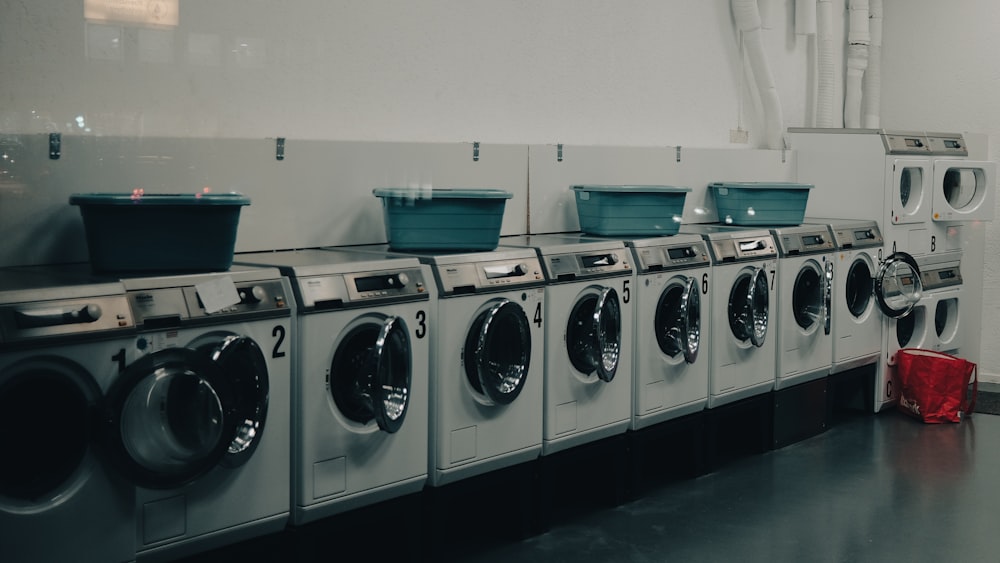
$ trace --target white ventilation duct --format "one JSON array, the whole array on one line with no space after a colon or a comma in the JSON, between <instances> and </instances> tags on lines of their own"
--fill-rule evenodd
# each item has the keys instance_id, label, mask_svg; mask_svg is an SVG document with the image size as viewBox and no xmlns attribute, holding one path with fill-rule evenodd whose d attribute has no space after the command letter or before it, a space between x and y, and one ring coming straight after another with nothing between
<instances>
[{"instance_id":1,"label":"white ventilation duct","mask_svg":"<svg viewBox=\"0 0 1000 563\"><path fill-rule=\"evenodd\" d=\"M762 22L756 0L732 0L731 5L736 25L743 35L743 39L749 61L750 67L763 109L765 126L764 146L770 149L785 149L783 137L783 122L780 103L773 76L765 58L762 37Z\"/></svg>"},{"instance_id":2,"label":"white ventilation duct","mask_svg":"<svg viewBox=\"0 0 1000 563\"><path fill-rule=\"evenodd\" d=\"M850 0L850 10L848 40L847 69L845 86L844 125L848 128L861 128L862 84L865 72L868 67L869 47L870 43L869 22L869 0Z\"/></svg>"},{"instance_id":3,"label":"white ventilation duct","mask_svg":"<svg viewBox=\"0 0 1000 563\"><path fill-rule=\"evenodd\" d=\"M833 9L831 0L817 0L817 82L816 105L816 126L825 128L840 127L842 122L838 119L840 112L834 110L834 103L836 82L835 63L835 55L833 31Z\"/></svg>"},{"instance_id":4,"label":"white ventilation duct","mask_svg":"<svg viewBox=\"0 0 1000 563\"><path fill-rule=\"evenodd\" d=\"M883 4L883 0L870 0L869 13L869 28L871 40L869 47L868 68L864 75L863 86L863 97L862 116L863 128L878 128L880 124L880 94Z\"/></svg>"},{"instance_id":5,"label":"white ventilation duct","mask_svg":"<svg viewBox=\"0 0 1000 563\"><path fill-rule=\"evenodd\" d=\"M817 19L816 8L817 4L816 0L796 0L794 6L794 15L795 33L799 35L812 35L816 34L816 29Z\"/></svg>"}]
</instances>

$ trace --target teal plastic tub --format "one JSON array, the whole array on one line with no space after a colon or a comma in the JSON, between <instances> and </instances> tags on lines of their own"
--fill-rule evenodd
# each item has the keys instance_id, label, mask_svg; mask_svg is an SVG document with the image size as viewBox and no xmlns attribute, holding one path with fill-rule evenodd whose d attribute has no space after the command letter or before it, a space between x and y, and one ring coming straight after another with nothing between
<instances>
[{"instance_id":1,"label":"teal plastic tub","mask_svg":"<svg viewBox=\"0 0 1000 563\"><path fill-rule=\"evenodd\" d=\"M751 182L719 182L710 184L718 213L719 223L746 226L772 226L799 225L803 221L810 191L814 186L810 184Z\"/></svg>"},{"instance_id":2,"label":"teal plastic tub","mask_svg":"<svg viewBox=\"0 0 1000 563\"><path fill-rule=\"evenodd\" d=\"M163 272L226 271L232 264L241 208L250 204L250 199L240 194L231 193L209 194L88 193L71 195L69 204L79 206L85 229L91 267L95 272Z\"/></svg>"},{"instance_id":3,"label":"teal plastic tub","mask_svg":"<svg viewBox=\"0 0 1000 563\"><path fill-rule=\"evenodd\" d=\"M390 248L398 250L494 250L498 245L506 201L514 196L511 192L495 189L440 189L422 190L403 188L377 188L372 193L381 199L386 233Z\"/></svg>"},{"instance_id":4,"label":"teal plastic tub","mask_svg":"<svg viewBox=\"0 0 1000 563\"><path fill-rule=\"evenodd\" d=\"M603 236L655 236L676 234L680 228L686 196L692 189L684 187L642 185L575 185L570 188L575 192L576 205L581 229L585 233Z\"/></svg>"}]
</instances>

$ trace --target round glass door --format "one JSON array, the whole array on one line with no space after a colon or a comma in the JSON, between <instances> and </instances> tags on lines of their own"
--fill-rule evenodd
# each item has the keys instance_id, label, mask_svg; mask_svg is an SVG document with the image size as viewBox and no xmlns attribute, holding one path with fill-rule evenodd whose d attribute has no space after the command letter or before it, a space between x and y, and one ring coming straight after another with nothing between
<instances>
[{"instance_id":1,"label":"round glass door","mask_svg":"<svg viewBox=\"0 0 1000 563\"><path fill-rule=\"evenodd\" d=\"M479 395L478 399L487 405L502 405L512 403L523 389L528 374L531 352L531 340L530 327L527 316L519 305L506 299L497 299L490 302L477 313L467 334L463 356L464 369L469 383Z\"/></svg>"},{"instance_id":2,"label":"round glass door","mask_svg":"<svg viewBox=\"0 0 1000 563\"><path fill-rule=\"evenodd\" d=\"M162 349L142 357L129 366L108 392L107 427L108 450L119 468L137 485L149 488L172 488L192 482L217 466L235 467L244 464L252 455L262 437L267 413L269 387L266 363L261 349L252 339L222 332L204 334L186 347Z\"/></svg>"},{"instance_id":3,"label":"round glass door","mask_svg":"<svg viewBox=\"0 0 1000 563\"><path fill-rule=\"evenodd\" d=\"M589 287L576 302L567 322L566 345L570 361L576 370L586 375L596 374L603 381L610 382L615 376L621 351L621 311L617 293L613 288L601 287Z\"/></svg>"},{"instance_id":4,"label":"round glass door","mask_svg":"<svg viewBox=\"0 0 1000 563\"><path fill-rule=\"evenodd\" d=\"M364 318L349 329L346 335L340 342L334 354L328 380L328 387L338 411L346 418L362 426L374 421L383 432L394 433L401 428L408 407L412 377L412 357L408 329L401 318L394 316Z\"/></svg>"},{"instance_id":5,"label":"round glass door","mask_svg":"<svg viewBox=\"0 0 1000 563\"><path fill-rule=\"evenodd\" d=\"M81 483L91 462L90 449L95 432L92 422L95 411L100 407L100 391L92 377L79 364L59 358L44 356L15 363L0 373L0 441L3 445L5 463L0 463L0 505L16 511L57 501Z\"/></svg>"},{"instance_id":6,"label":"round glass door","mask_svg":"<svg viewBox=\"0 0 1000 563\"><path fill-rule=\"evenodd\" d=\"M757 347L762 347L765 341L768 325L769 290L765 270L754 268L750 271L744 271L738 277L731 290L728 309L730 326L733 334L737 339L743 342L748 341Z\"/></svg>"},{"instance_id":7,"label":"round glass door","mask_svg":"<svg viewBox=\"0 0 1000 563\"><path fill-rule=\"evenodd\" d=\"M874 282L874 293L880 308L885 315L891 318L899 318L907 315L920 300L922 291L919 268L912 256L904 252L896 252L888 257L881 265Z\"/></svg>"},{"instance_id":8,"label":"round glass door","mask_svg":"<svg viewBox=\"0 0 1000 563\"><path fill-rule=\"evenodd\" d=\"M860 318L867 311L873 295L873 276L869 261L859 257L851 264L846 275L845 290L845 299L847 308L853 317Z\"/></svg>"},{"instance_id":9,"label":"round glass door","mask_svg":"<svg viewBox=\"0 0 1000 563\"><path fill-rule=\"evenodd\" d=\"M669 357L674 358L683 353L684 360L690 364L696 362L700 346L700 320L701 316L700 293L694 278L685 278L678 283L670 283L661 293L656 311L654 331L660 350Z\"/></svg>"},{"instance_id":10,"label":"round glass door","mask_svg":"<svg viewBox=\"0 0 1000 563\"><path fill-rule=\"evenodd\" d=\"M813 262L807 262L799 271L794 282L792 292L792 312L797 325L802 329L808 331L815 329L824 320L825 312L825 284L824 279L825 273L821 272Z\"/></svg>"},{"instance_id":11,"label":"round glass door","mask_svg":"<svg viewBox=\"0 0 1000 563\"><path fill-rule=\"evenodd\" d=\"M946 201L951 208L957 211L972 209L982 201L986 189L984 176L982 170L978 169L953 167L945 172L941 189Z\"/></svg>"},{"instance_id":12,"label":"round glass door","mask_svg":"<svg viewBox=\"0 0 1000 563\"><path fill-rule=\"evenodd\" d=\"M921 344L919 341L915 341L915 335L923 332L925 320L924 318L925 310L923 306L915 307L912 313L895 320L895 328L896 342L899 348L903 348L917 346Z\"/></svg>"}]
</instances>

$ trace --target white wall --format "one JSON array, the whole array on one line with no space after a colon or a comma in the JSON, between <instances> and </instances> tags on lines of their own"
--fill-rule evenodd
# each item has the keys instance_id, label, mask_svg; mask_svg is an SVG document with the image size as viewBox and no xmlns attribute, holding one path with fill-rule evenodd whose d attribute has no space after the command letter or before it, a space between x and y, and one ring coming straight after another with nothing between
<instances>
[{"instance_id":1,"label":"white wall","mask_svg":"<svg viewBox=\"0 0 1000 563\"><path fill-rule=\"evenodd\" d=\"M77 116L97 135L233 138L283 137L309 139L628 145L727 146L738 119L740 72L738 44L728 1L666 2L659 0L419 0L299 0L279 3L260 0L179 0L179 25L162 29L84 21L84 0L0 0L0 133L78 132ZM789 124L804 125L807 74L805 38L796 38L785 23L791 17L791 1L761 0L770 30L765 39ZM744 105L752 142L757 134L752 97ZM124 0L86 0L106 4L130 4Z\"/></svg>"}]
</instances>

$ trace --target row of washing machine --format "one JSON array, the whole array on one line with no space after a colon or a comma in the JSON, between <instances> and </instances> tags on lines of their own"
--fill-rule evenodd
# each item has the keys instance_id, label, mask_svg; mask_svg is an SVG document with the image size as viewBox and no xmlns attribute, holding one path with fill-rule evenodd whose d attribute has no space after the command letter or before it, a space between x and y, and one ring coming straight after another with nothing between
<instances>
[{"instance_id":1,"label":"row of washing machine","mask_svg":"<svg viewBox=\"0 0 1000 563\"><path fill-rule=\"evenodd\" d=\"M597 238L574 233L504 237L495 251L403 253L382 245L240 254L229 272L156 276L95 276L86 265L7 269L0 283L0 428L15 460L0 475L0 550L16 561L78 557L78 544L98 545L93 561L165 559L316 520L431 487L439 487L627 433L823 378L833 370L877 361L883 345L881 305L887 313L912 307L914 265L884 256L878 223L867 221L819 221L797 227L756 229L690 224L675 236L637 239ZM952 273L934 277L961 281L956 263Z\"/></svg>"}]
</instances>

